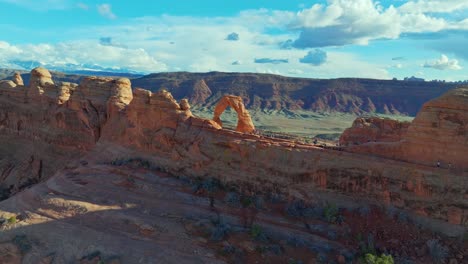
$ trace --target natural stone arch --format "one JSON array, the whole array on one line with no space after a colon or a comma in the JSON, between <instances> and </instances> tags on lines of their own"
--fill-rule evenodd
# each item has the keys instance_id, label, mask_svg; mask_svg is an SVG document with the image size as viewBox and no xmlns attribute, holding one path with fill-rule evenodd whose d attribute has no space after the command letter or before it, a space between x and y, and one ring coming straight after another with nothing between
<instances>
[{"instance_id":1,"label":"natural stone arch","mask_svg":"<svg viewBox=\"0 0 468 264\"><path fill-rule=\"evenodd\" d=\"M222 123L220 117L227 107L229 106L234 109L237 113L238 117L238 121L236 131L244 133L250 133L254 132L255 128L251 119L251 117L248 111L245 107L243 103L242 98L238 96L228 95L224 95L220 100L215 107L213 120L222 127Z\"/></svg>"}]
</instances>

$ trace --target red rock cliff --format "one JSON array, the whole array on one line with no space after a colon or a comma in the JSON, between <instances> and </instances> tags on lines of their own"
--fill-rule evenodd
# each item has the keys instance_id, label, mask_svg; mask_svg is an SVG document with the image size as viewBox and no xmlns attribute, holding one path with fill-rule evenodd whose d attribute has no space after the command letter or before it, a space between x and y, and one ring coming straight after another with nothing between
<instances>
[{"instance_id":1,"label":"red rock cliff","mask_svg":"<svg viewBox=\"0 0 468 264\"><path fill-rule=\"evenodd\" d=\"M388 140L378 138L380 142L347 147L348 151L360 153L368 153L400 160L432 166L436 165L437 161L441 162L442 167L456 169L464 170L468 169L468 88L459 88L450 91L440 97L426 103L409 126L406 133L403 133L400 140L390 140L399 142L391 143L384 143ZM353 131L358 132L356 128L351 128L343 134L342 139L346 142L351 141L349 133ZM366 137L365 132L358 136Z\"/></svg>"}]
</instances>

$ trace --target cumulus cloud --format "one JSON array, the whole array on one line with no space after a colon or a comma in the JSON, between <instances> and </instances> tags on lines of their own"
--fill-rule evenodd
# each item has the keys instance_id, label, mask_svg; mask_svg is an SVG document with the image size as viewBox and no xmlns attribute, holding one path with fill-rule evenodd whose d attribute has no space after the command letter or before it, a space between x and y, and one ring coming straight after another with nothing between
<instances>
[{"instance_id":1,"label":"cumulus cloud","mask_svg":"<svg viewBox=\"0 0 468 264\"><path fill-rule=\"evenodd\" d=\"M239 39L239 34L234 32L228 35L227 36L225 39L225 40L232 41L238 41Z\"/></svg>"},{"instance_id":2,"label":"cumulus cloud","mask_svg":"<svg viewBox=\"0 0 468 264\"><path fill-rule=\"evenodd\" d=\"M101 4L96 6L100 15L109 19L116 19L117 17L113 12L110 4Z\"/></svg>"},{"instance_id":3,"label":"cumulus cloud","mask_svg":"<svg viewBox=\"0 0 468 264\"><path fill-rule=\"evenodd\" d=\"M317 66L321 65L325 63L327 59L327 54L325 51L318 49L313 50L315 51L309 51L304 57L299 60L302 63L308 64L312 65Z\"/></svg>"},{"instance_id":4,"label":"cumulus cloud","mask_svg":"<svg viewBox=\"0 0 468 264\"><path fill-rule=\"evenodd\" d=\"M436 7L423 7L423 3L436 2L441 5L450 6L446 1L421 1L415 2L414 6L406 5L397 8L392 5L386 8L382 6L379 2L371 0L329 0L326 5L320 4L315 4L310 8L298 12L289 24L289 30L296 30L300 32L299 36L292 44L293 47L302 49L312 47L341 46L350 44L367 45L370 41L380 39L398 39L402 33L408 33L436 32L447 29L468 29L468 23L461 21L449 21L439 16L438 17L422 12L429 10L438 10L441 12L449 12L450 8L445 9ZM452 0L458 3L456 8L459 9L466 5L466 0Z\"/></svg>"},{"instance_id":5,"label":"cumulus cloud","mask_svg":"<svg viewBox=\"0 0 468 264\"><path fill-rule=\"evenodd\" d=\"M242 64L241 61L235 60L237 61L232 62L231 65L241 65Z\"/></svg>"},{"instance_id":6,"label":"cumulus cloud","mask_svg":"<svg viewBox=\"0 0 468 264\"><path fill-rule=\"evenodd\" d=\"M442 54L440 58L436 60L434 60L427 62L423 65L423 67L428 68L432 68L440 70L459 70L463 68L459 65L458 60L454 59L449 59L446 55Z\"/></svg>"},{"instance_id":7,"label":"cumulus cloud","mask_svg":"<svg viewBox=\"0 0 468 264\"><path fill-rule=\"evenodd\" d=\"M258 59L254 59L254 63L261 64L268 64L266 63L272 64L276 64L287 63L290 61L287 59L282 59L264 58L260 58Z\"/></svg>"},{"instance_id":8,"label":"cumulus cloud","mask_svg":"<svg viewBox=\"0 0 468 264\"><path fill-rule=\"evenodd\" d=\"M445 13L468 9L468 2L465 0L420 0L414 1L409 1L401 6L399 9L404 12L413 13Z\"/></svg>"},{"instance_id":9,"label":"cumulus cloud","mask_svg":"<svg viewBox=\"0 0 468 264\"><path fill-rule=\"evenodd\" d=\"M24 61L25 60L38 62L43 65L50 65L57 66L69 64L84 64L97 65L110 68L119 67L124 67L132 70L146 72L154 72L166 70L167 66L148 53L146 50L140 48L132 49L125 49L113 46L97 45L95 41L78 41L74 42L60 43L55 45L47 44L40 44L14 45L4 42L0 42L0 62ZM7 53L2 52L7 51Z\"/></svg>"}]
</instances>

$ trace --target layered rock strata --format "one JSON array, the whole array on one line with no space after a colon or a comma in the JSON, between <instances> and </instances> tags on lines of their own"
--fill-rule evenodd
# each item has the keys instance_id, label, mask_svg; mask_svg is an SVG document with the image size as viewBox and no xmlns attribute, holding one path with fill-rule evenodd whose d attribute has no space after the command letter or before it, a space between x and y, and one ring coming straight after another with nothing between
<instances>
[{"instance_id":1,"label":"layered rock strata","mask_svg":"<svg viewBox=\"0 0 468 264\"><path fill-rule=\"evenodd\" d=\"M468 200L466 196L467 184L466 177L429 167L366 155L321 149L310 145L302 145L286 140L272 139L250 134L225 130L215 121L193 116L187 101L177 102L167 90L154 93L141 89L131 90L130 80L91 77L85 78L78 86L71 84L54 84L49 81L50 77L42 70L35 70L41 74L27 87L19 86L12 82L0 82L0 108L3 120L0 132L7 137L46 142L58 150L67 149L74 153L88 153L87 158L98 164L109 163L117 159L142 158L161 169L177 176L214 177L241 188L264 192L280 192L288 196L309 200L330 200L340 205L351 204L372 203L382 206L395 206L428 220L434 229L450 234L460 234L468 225ZM443 121L439 127L422 126L447 104L443 98L439 103L429 103L413 123L421 124L420 129L444 134L449 121ZM466 137L466 110L463 105L465 93L458 91L447 96L460 96L449 117L441 120L450 120L450 127L455 127L455 112L462 121L462 131ZM448 150L457 150L447 141L441 141ZM450 155L468 153L463 147ZM51 178L50 172L43 179ZM414 133L409 127L407 134ZM408 138L412 143L418 140Z\"/></svg>"}]
</instances>

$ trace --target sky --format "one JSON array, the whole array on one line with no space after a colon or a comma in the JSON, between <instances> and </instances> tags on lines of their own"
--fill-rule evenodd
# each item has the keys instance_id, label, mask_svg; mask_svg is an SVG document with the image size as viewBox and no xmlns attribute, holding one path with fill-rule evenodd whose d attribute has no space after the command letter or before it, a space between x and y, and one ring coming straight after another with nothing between
<instances>
[{"instance_id":1,"label":"sky","mask_svg":"<svg viewBox=\"0 0 468 264\"><path fill-rule=\"evenodd\" d=\"M198 0L106 0L102 1L80 0L0 0L0 68L27 68L37 62L47 67L96 68L100 67L147 73L174 71L206 72L211 71L268 73L299 77L320 78L356 77L386 79L414 76L430 80L436 79L452 81L468 80L468 0L387 0L383 1L363 0L318 0L314 1L296 0Z\"/></svg>"}]
</instances>

